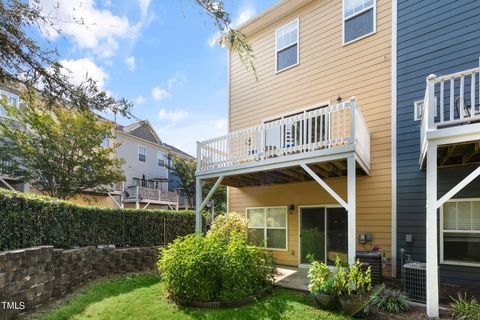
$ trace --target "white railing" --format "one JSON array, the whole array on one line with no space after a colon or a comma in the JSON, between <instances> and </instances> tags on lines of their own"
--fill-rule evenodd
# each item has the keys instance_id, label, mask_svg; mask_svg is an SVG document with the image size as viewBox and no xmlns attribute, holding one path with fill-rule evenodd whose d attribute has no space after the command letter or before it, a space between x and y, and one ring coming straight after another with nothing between
<instances>
[{"instance_id":1,"label":"white railing","mask_svg":"<svg viewBox=\"0 0 480 320\"><path fill-rule=\"evenodd\" d=\"M134 199L138 199L143 200L171 202L178 202L178 197L177 193L169 191L164 191L156 189L152 189L138 186L130 186L126 188L130 196L127 198Z\"/></svg>"},{"instance_id":2,"label":"white railing","mask_svg":"<svg viewBox=\"0 0 480 320\"><path fill-rule=\"evenodd\" d=\"M427 79L427 83L424 100L424 105L421 126L421 149L422 153L420 161L423 162L427 144L426 137L428 131L455 126L468 124L480 121L480 68L474 68L460 72L439 77L431 74Z\"/></svg>"},{"instance_id":3,"label":"white railing","mask_svg":"<svg viewBox=\"0 0 480 320\"><path fill-rule=\"evenodd\" d=\"M201 142L197 146L197 171L214 169L279 157L348 145L354 143L359 145L359 151L367 164L370 160L370 135L365 121L356 103L355 97L349 101L262 124L258 126L232 132L226 135Z\"/></svg>"}]
</instances>

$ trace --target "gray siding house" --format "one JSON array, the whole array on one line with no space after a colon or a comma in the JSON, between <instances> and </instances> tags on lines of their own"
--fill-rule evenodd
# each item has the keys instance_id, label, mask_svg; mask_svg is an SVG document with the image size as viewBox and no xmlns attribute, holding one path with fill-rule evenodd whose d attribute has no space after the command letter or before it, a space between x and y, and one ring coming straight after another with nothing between
<instances>
[{"instance_id":1,"label":"gray siding house","mask_svg":"<svg viewBox=\"0 0 480 320\"><path fill-rule=\"evenodd\" d=\"M443 0L398 0L397 13L397 84L397 108L396 113L397 127L396 150L397 166L397 248L399 257L402 248L413 260L427 262L427 294L428 312L430 316L438 315L438 283L474 288L480 288L480 183L478 167L480 162L480 96L479 62L480 50L480 1L470 0L455 1Z\"/></svg>"}]
</instances>

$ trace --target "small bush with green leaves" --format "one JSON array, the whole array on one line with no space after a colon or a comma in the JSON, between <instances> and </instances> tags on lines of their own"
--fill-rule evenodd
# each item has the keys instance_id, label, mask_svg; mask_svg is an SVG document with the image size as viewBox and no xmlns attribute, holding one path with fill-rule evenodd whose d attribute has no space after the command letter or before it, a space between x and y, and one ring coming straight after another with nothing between
<instances>
[{"instance_id":1,"label":"small bush with green leaves","mask_svg":"<svg viewBox=\"0 0 480 320\"><path fill-rule=\"evenodd\" d=\"M480 320L480 303L473 298L468 301L467 295L461 295L459 292L457 298L452 298L451 309L452 307L452 318L459 320Z\"/></svg>"},{"instance_id":2,"label":"small bush with green leaves","mask_svg":"<svg viewBox=\"0 0 480 320\"><path fill-rule=\"evenodd\" d=\"M373 297L372 302L378 308L382 310L387 311L391 313L397 313L395 314L406 312L409 308L406 294L400 290L388 288L385 288Z\"/></svg>"},{"instance_id":3,"label":"small bush with green leaves","mask_svg":"<svg viewBox=\"0 0 480 320\"><path fill-rule=\"evenodd\" d=\"M162 250L157 266L162 275L162 280L168 293L175 297L189 301L199 301L203 302L236 300L255 295L268 286L272 284L276 271L273 257L264 251L250 245L245 234L234 231L228 233L226 238L224 232L215 231L207 233L207 236L195 234L180 238ZM229 219L217 220L217 230L227 230L221 226L223 220L228 225Z\"/></svg>"},{"instance_id":4,"label":"small bush with green leaves","mask_svg":"<svg viewBox=\"0 0 480 320\"><path fill-rule=\"evenodd\" d=\"M208 236L218 236L222 237L227 240L229 239L234 232L247 236L248 230L248 221L245 217L234 212L217 216L213 222L211 228L208 233Z\"/></svg>"},{"instance_id":5,"label":"small bush with green leaves","mask_svg":"<svg viewBox=\"0 0 480 320\"><path fill-rule=\"evenodd\" d=\"M308 271L307 275L309 282L308 289L313 293L319 293L327 295L331 295L335 294L333 287L334 282L332 270L324 263L314 260L313 257L306 257L310 259L311 265Z\"/></svg>"},{"instance_id":6,"label":"small bush with green leaves","mask_svg":"<svg viewBox=\"0 0 480 320\"><path fill-rule=\"evenodd\" d=\"M358 260L352 265L344 265L338 257L337 258L335 263L336 271L333 276L333 289L335 293L339 296L345 296L358 295L360 296L368 294L372 291L371 280L371 268L369 267L364 271L362 267L362 263Z\"/></svg>"}]
</instances>

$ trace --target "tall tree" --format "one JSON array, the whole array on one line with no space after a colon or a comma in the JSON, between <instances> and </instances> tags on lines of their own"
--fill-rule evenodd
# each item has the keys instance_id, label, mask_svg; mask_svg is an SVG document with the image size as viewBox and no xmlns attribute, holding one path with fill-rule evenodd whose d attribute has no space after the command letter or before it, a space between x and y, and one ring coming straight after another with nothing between
<instances>
[{"instance_id":1,"label":"tall tree","mask_svg":"<svg viewBox=\"0 0 480 320\"><path fill-rule=\"evenodd\" d=\"M87 78L81 85L73 85L69 79L69 73L58 62L58 52L53 49L45 49L32 39L29 33L32 27L45 28L46 25L55 30L56 26L54 18L43 15L38 0L1 0L0 5L0 84L17 87L21 85L31 88L35 88L41 91L43 101L46 106L60 104L80 110L109 110L124 116L131 116L130 110L132 103L124 99L116 100L98 87L94 80ZM252 48L247 42L244 35L232 27L232 22L229 14L225 11L223 1L207 0L193 0L207 15L213 19L214 24L222 33L221 41L239 54L241 61L249 68L254 69ZM83 19L67 22L83 24ZM62 5L59 0L58 5Z\"/></svg>"},{"instance_id":2,"label":"tall tree","mask_svg":"<svg viewBox=\"0 0 480 320\"><path fill-rule=\"evenodd\" d=\"M4 118L0 121L0 154L4 160L8 160L16 171L15 175L45 194L62 199L67 199L86 191L108 191L108 185L125 180L121 166L123 159L118 159L113 156L114 146L101 146L105 139L113 139L113 124L107 121L101 120L90 111L72 110L61 107L46 110L35 104L28 104L21 108L16 108L1 100L0 104L7 110L10 117Z\"/></svg>"},{"instance_id":3,"label":"tall tree","mask_svg":"<svg viewBox=\"0 0 480 320\"><path fill-rule=\"evenodd\" d=\"M179 177L180 181L180 186L183 190L188 198L190 202L190 206L195 207L196 187L195 173L196 169L196 160L187 160L177 157L172 157L172 164L170 169ZM216 213L225 213L227 208L226 207L226 186L220 186L213 195L211 199L214 204L214 209ZM205 183L203 187L202 194L204 198L207 195L213 185L209 183Z\"/></svg>"}]
</instances>

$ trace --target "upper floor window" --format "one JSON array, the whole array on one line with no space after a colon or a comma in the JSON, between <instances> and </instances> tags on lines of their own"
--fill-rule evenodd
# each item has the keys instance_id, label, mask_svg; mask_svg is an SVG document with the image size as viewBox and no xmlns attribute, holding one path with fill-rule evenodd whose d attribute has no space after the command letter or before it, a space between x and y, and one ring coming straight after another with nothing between
<instances>
[{"instance_id":1,"label":"upper floor window","mask_svg":"<svg viewBox=\"0 0 480 320\"><path fill-rule=\"evenodd\" d=\"M441 262L451 264L459 264L476 266L480 266L480 199L456 199L448 202L443 205L441 212Z\"/></svg>"},{"instance_id":2,"label":"upper floor window","mask_svg":"<svg viewBox=\"0 0 480 320\"><path fill-rule=\"evenodd\" d=\"M146 162L147 150L145 146L139 145L138 148L138 160L141 162Z\"/></svg>"},{"instance_id":3,"label":"upper floor window","mask_svg":"<svg viewBox=\"0 0 480 320\"><path fill-rule=\"evenodd\" d=\"M346 44L374 33L376 29L375 14L376 16L375 7L375 0L343 0L343 5L344 9L343 16L343 28L344 32L343 39L343 43Z\"/></svg>"},{"instance_id":4,"label":"upper floor window","mask_svg":"<svg viewBox=\"0 0 480 320\"><path fill-rule=\"evenodd\" d=\"M5 99L7 103L8 103L16 107L20 106L19 105L19 96L15 94L0 89L0 99L4 100ZM0 104L0 116L7 116L7 112L3 106L2 103L5 103L3 102L1 103Z\"/></svg>"},{"instance_id":5,"label":"upper floor window","mask_svg":"<svg viewBox=\"0 0 480 320\"><path fill-rule=\"evenodd\" d=\"M157 165L161 167L164 167L165 165L165 159L163 153L158 151L157 154Z\"/></svg>"},{"instance_id":6,"label":"upper floor window","mask_svg":"<svg viewBox=\"0 0 480 320\"><path fill-rule=\"evenodd\" d=\"M294 66L299 63L299 20L297 19L283 26L276 30L276 71L278 72Z\"/></svg>"}]
</instances>

